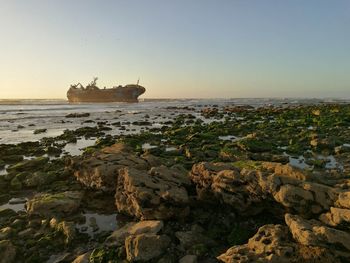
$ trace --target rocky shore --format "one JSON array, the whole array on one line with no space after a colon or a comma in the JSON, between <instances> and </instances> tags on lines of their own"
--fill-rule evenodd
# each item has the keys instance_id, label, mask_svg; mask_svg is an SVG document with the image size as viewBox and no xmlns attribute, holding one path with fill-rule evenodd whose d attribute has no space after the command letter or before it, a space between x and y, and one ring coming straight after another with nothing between
<instances>
[{"instance_id":1,"label":"rocky shore","mask_svg":"<svg viewBox=\"0 0 350 263\"><path fill-rule=\"evenodd\" d=\"M138 134L109 135L105 132L113 129L126 130L131 123L84 120L85 123L97 123L94 127L83 126L75 130L66 130L61 136L44 138L39 141L0 145L0 262L75 262L153 262L158 263L233 262L350 262L350 104L320 104L310 105L265 107L208 105L202 108L168 108L174 115L172 120L153 127L152 116L143 116L143 120L133 124L142 127ZM66 145L96 137L96 144L86 148L79 157L63 153ZM80 118L80 112L69 117Z\"/></svg>"}]
</instances>

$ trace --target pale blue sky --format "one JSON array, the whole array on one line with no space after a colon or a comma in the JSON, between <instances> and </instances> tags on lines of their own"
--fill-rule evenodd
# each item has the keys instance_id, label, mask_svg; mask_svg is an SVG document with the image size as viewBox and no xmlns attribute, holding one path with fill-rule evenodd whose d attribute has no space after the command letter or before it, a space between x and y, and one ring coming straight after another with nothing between
<instances>
[{"instance_id":1,"label":"pale blue sky","mask_svg":"<svg viewBox=\"0 0 350 263\"><path fill-rule=\"evenodd\" d=\"M99 85L108 87L119 84L135 83L139 76L147 91L144 98L180 97L345 97L350 98L350 1L344 0L201 0L106 0L102 1L82 0L0 0L0 98L65 98L69 85L76 82L88 83L94 75L100 78Z\"/></svg>"}]
</instances>

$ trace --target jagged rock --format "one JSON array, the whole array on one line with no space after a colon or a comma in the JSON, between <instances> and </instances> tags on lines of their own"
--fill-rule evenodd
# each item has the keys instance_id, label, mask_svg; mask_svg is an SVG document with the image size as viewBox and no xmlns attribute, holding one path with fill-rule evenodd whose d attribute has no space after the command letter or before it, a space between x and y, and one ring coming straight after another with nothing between
<instances>
[{"instance_id":1,"label":"jagged rock","mask_svg":"<svg viewBox=\"0 0 350 263\"><path fill-rule=\"evenodd\" d=\"M348 192L343 192L339 194L338 198L335 204L337 207L350 209L350 191L346 191Z\"/></svg>"},{"instance_id":2,"label":"jagged rock","mask_svg":"<svg viewBox=\"0 0 350 263\"><path fill-rule=\"evenodd\" d=\"M8 240L0 240L0 255L1 255L0 259L0 263L10 263L15 262L16 252L16 247Z\"/></svg>"},{"instance_id":3,"label":"jagged rock","mask_svg":"<svg viewBox=\"0 0 350 263\"><path fill-rule=\"evenodd\" d=\"M126 167L132 167L136 169L145 170L149 169L150 167L147 161L134 155L129 147L122 143L118 143L94 153L90 156L86 157L78 157L72 158L70 164L68 165L69 169L72 169L77 180L86 186L108 192L114 192L115 190L119 169Z\"/></svg>"},{"instance_id":4,"label":"jagged rock","mask_svg":"<svg viewBox=\"0 0 350 263\"><path fill-rule=\"evenodd\" d=\"M261 227L255 235L251 238L249 240L247 244L232 247L223 254L217 257L218 259L226 263L244 263L253 262L268 263L266 262L275 263L298 263L302 262L327 263L335 262L339 263L342 262L332 251L325 248L307 246L303 246L293 242L290 238L287 227L280 225L266 225Z\"/></svg>"},{"instance_id":5,"label":"jagged rock","mask_svg":"<svg viewBox=\"0 0 350 263\"><path fill-rule=\"evenodd\" d=\"M198 197L202 200L214 201L218 199L225 203L234 207L241 211L247 210L254 202L259 203L263 200L264 196L260 188L259 187L253 188L248 185L247 181L257 180L255 174L247 174L243 177L240 173L240 169L231 164L221 163L200 163L193 166L191 176L192 181L196 184ZM247 194L251 192L251 196Z\"/></svg>"},{"instance_id":6,"label":"jagged rock","mask_svg":"<svg viewBox=\"0 0 350 263\"><path fill-rule=\"evenodd\" d=\"M79 208L81 200L83 196L82 192L74 191L67 191L62 193L52 194L37 194L31 199L27 202L27 210L28 214L32 215L34 214L41 215L46 217L50 217L54 216L58 214L70 214L74 212Z\"/></svg>"},{"instance_id":7,"label":"jagged rock","mask_svg":"<svg viewBox=\"0 0 350 263\"><path fill-rule=\"evenodd\" d=\"M322 223L318 221L313 219L309 220L304 219L297 215L285 214L285 220L295 240L301 244L308 246L330 247L335 248L339 250L343 250L345 249L350 250L350 234L346 232L335 229L322 225Z\"/></svg>"},{"instance_id":8,"label":"jagged rock","mask_svg":"<svg viewBox=\"0 0 350 263\"><path fill-rule=\"evenodd\" d=\"M144 220L149 219L157 219L161 220L176 217L182 217L188 214L189 210L188 206L189 198L185 187L191 184L187 176L187 172L182 168L177 166L170 168L163 166L152 168L149 172L137 170L133 168L125 168L120 170L117 185L116 196L116 205L119 211Z\"/></svg>"},{"instance_id":9,"label":"jagged rock","mask_svg":"<svg viewBox=\"0 0 350 263\"><path fill-rule=\"evenodd\" d=\"M277 202L281 203L286 207L291 207L300 206L298 205L306 206L308 202L312 202L313 200L313 196L311 192L295 186L287 184L288 185L283 185L281 186L279 191L275 193L274 197Z\"/></svg>"},{"instance_id":10,"label":"jagged rock","mask_svg":"<svg viewBox=\"0 0 350 263\"><path fill-rule=\"evenodd\" d=\"M126 250L127 256L127 260L131 262L138 261L146 261L157 258L163 254L165 250L169 245L171 241L169 237L165 235L145 234L138 235L133 235L126 238L125 243Z\"/></svg>"},{"instance_id":11,"label":"jagged rock","mask_svg":"<svg viewBox=\"0 0 350 263\"><path fill-rule=\"evenodd\" d=\"M306 181L310 179L309 175L289 165L284 165L266 162L248 162L239 164L215 163L200 163L193 166L190 176L192 180L196 185L199 199L206 200L218 200L242 212L259 212L258 207L263 208L265 203L273 202L277 202L285 207L294 209L296 211L305 214L317 214L327 211L334 203L337 199L340 206L346 207L349 200L344 192L344 198L338 197L340 190L328 186Z\"/></svg>"},{"instance_id":12,"label":"jagged rock","mask_svg":"<svg viewBox=\"0 0 350 263\"><path fill-rule=\"evenodd\" d=\"M291 262L291 258L295 251L294 246L290 244L286 238L288 235L288 229L281 225L265 225L259 229L257 233L250 239L247 244L239 246L234 246L218 257L218 259L224 262L277 262Z\"/></svg>"},{"instance_id":13,"label":"jagged rock","mask_svg":"<svg viewBox=\"0 0 350 263\"><path fill-rule=\"evenodd\" d=\"M324 223L330 226L335 227L349 229L350 227L350 210L348 209L343 209L339 208L331 207L330 212L323 214L320 216L320 220Z\"/></svg>"},{"instance_id":14,"label":"jagged rock","mask_svg":"<svg viewBox=\"0 0 350 263\"><path fill-rule=\"evenodd\" d=\"M310 179L310 177L307 173L289 165L283 165L278 163L270 162L261 162L260 164L262 168L266 170L270 173L274 174L280 178L283 184L289 183L293 184L293 182L301 181L305 181L309 179Z\"/></svg>"},{"instance_id":15,"label":"jagged rock","mask_svg":"<svg viewBox=\"0 0 350 263\"><path fill-rule=\"evenodd\" d=\"M121 228L115 231L106 239L106 243L110 246L119 246L123 244L124 244L126 238L131 235L137 235L146 233L149 234L156 234L162 229L164 225L162 221L152 220L147 221L133 222L127 224Z\"/></svg>"}]
</instances>

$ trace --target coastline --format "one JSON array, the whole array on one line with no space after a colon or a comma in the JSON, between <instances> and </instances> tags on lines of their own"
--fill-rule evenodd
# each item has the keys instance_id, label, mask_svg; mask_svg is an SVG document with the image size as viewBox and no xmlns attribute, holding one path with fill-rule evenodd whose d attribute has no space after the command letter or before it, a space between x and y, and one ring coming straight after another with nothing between
<instances>
[{"instance_id":1,"label":"coastline","mask_svg":"<svg viewBox=\"0 0 350 263\"><path fill-rule=\"evenodd\" d=\"M81 256L95 262L114 260L165 262L186 258L230 262L245 262L244 257L254 261L277 256L284 260L307 262L307 258L340 261L350 258L349 209L348 201L350 168L350 105L346 103L313 103L301 105L297 103L269 105L238 105L229 100L223 104L197 103L190 105L153 107L151 111L142 110L143 104L136 110L127 109L101 110L98 115L82 115L89 109L73 108L74 117L67 117L66 111L60 115L68 124L57 135L51 136L44 126L37 125L30 130L31 137L36 130L39 136L32 142L23 141L16 144L0 144L0 215L0 234L4 241L2 245L15 261L28 262L70 262ZM137 246L143 244L148 252L136 254ZM314 229L321 229L326 235L321 235ZM304 232L310 237L303 240ZM108 113L110 118L100 119Z\"/></svg>"}]
</instances>

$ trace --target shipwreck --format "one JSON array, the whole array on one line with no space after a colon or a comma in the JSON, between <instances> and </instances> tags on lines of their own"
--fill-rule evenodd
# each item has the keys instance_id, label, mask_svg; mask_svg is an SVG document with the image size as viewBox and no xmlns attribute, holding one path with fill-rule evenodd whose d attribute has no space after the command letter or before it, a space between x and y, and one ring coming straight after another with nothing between
<instances>
[{"instance_id":1,"label":"shipwreck","mask_svg":"<svg viewBox=\"0 0 350 263\"><path fill-rule=\"evenodd\" d=\"M123 86L119 85L112 88L105 88L101 89L96 86L96 83L98 78L94 78L92 82L85 87L80 83L73 85L71 85L67 93L67 98L70 103L95 103L118 102L124 102L133 103L138 102L138 97L144 93L145 93L146 89L139 85L139 81L135 84L130 84Z\"/></svg>"}]
</instances>

